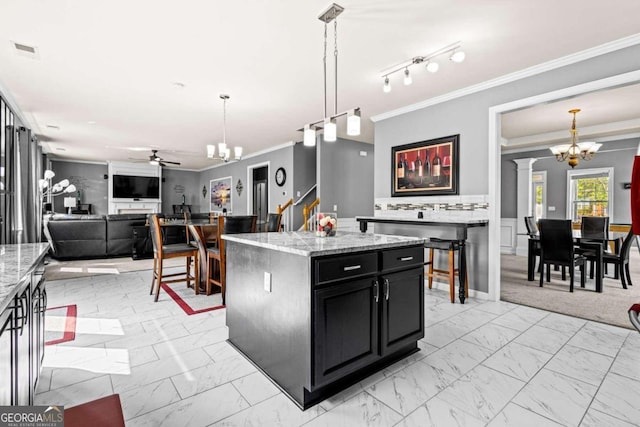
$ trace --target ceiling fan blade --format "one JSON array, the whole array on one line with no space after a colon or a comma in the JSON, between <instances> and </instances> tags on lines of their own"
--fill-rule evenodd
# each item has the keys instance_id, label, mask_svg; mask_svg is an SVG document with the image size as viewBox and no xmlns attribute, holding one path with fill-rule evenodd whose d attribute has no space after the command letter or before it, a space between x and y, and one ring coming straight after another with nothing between
<instances>
[{"instance_id":1,"label":"ceiling fan blade","mask_svg":"<svg viewBox=\"0 0 640 427\"><path fill-rule=\"evenodd\" d=\"M169 164L178 165L182 164L180 162L176 162L163 160L163 162Z\"/></svg>"}]
</instances>

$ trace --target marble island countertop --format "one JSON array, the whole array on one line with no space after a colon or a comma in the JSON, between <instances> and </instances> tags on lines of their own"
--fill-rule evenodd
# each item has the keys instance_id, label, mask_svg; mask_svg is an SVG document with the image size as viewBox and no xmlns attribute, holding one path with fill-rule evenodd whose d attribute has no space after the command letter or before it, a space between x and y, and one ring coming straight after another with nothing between
<instances>
[{"instance_id":1,"label":"marble island countertop","mask_svg":"<svg viewBox=\"0 0 640 427\"><path fill-rule=\"evenodd\" d=\"M288 232L256 233L223 235L222 238L226 240L303 256L320 256L353 252L358 251L408 246L425 243L425 239L416 237L363 233L344 232L338 231L335 237L317 237L311 232Z\"/></svg>"},{"instance_id":2,"label":"marble island countertop","mask_svg":"<svg viewBox=\"0 0 640 427\"><path fill-rule=\"evenodd\" d=\"M11 299L20 291L18 286L22 281L32 270L45 255L49 248L49 243L28 243L26 244L0 245L0 312L4 310L8 305Z\"/></svg>"}]
</instances>

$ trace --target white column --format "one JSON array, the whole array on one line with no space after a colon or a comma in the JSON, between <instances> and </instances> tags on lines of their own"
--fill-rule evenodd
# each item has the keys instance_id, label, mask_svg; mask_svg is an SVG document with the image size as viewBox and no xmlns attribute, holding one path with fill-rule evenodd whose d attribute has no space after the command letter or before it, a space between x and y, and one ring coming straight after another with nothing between
<instances>
[{"instance_id":1,"label":"white column","mask_svg":"<svg viewBox=\"0 0 640 427\"><path fill-rule=\"evenodd\" d=\"M533 211L532 200L532 165L538 159L534 158L524 158L522 159L514 159L513 161L517 166L517 227L516 254L526 256L528 247L528 237L525 235L527 231L524 220L524 216L531 216Z\"/></svg>"}]
</instances>

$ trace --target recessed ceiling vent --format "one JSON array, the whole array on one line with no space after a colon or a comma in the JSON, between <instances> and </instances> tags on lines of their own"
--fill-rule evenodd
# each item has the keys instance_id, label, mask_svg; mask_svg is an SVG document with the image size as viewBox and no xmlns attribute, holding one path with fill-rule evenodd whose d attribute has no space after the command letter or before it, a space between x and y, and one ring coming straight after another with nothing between
<instances>
[{"instance_id":1,"label":"recessed ceiling vent","mask_svg":"<svg viewBox=\"0 0 640 427\"><path fill-rule=\"evenodd\" d=\"M12 46L14 47L15 51L18 55L24 56L36 59L38 58L38 50L36 47L13 41L11 41Z\"/></svg>"}]
</instances>

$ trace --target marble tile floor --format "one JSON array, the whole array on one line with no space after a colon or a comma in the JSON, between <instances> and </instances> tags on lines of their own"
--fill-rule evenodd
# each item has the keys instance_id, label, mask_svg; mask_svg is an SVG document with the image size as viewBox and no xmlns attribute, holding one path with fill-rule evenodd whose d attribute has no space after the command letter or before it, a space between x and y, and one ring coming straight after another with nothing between
<instances>
[{"instance_id":1,"label":"marble tile floor","mask_svg":"<svg viewBox=\"0 0 640 427\"><path fill-rule=\"evenodd\" d=\"M50 307L76 303L80 326L75 341L47 347L35 404L74 405L119 392L127 426L369 426L586 426L640 426L640 333L504 302L487 302L470 298L465 305L450 303L446 292L425 289L426 337L419 343L422 350L303 412L226 342L225 309L188 316L163 291L157 304L149 294L150 271L140 271L111 276L107 275L47 282Z\"/></svg>"}]
</instances>

